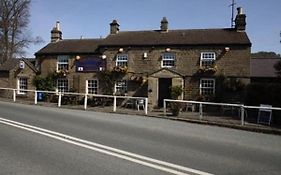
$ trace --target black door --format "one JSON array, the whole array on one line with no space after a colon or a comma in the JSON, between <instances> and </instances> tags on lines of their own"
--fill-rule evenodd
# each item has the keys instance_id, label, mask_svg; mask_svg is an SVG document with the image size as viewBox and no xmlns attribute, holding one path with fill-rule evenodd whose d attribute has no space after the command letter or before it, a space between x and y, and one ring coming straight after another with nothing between
<instances>
[{"instance_id":1,"label":"black door","mask_svg":"<svg viewBox=\"0 0 281 175\"><path fill-rule=\"evenodd\" d=\"M172 79L170 78L159 78L158 93L159 91L158 96L158 107L163 107L163 99L170 99L171 97L171 92L170 88L172 85Z\"/></svg>"}]
</instances>

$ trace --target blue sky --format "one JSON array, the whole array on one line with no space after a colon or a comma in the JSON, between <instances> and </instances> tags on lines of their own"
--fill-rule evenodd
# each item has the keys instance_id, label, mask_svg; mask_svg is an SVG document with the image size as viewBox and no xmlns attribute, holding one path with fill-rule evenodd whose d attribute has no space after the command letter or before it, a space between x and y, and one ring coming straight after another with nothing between
<instances>
[{"instance_id":1,"label":"blue sky","mask_svg":"<svg viewBox=\"0 0 281 175\"><path fill-rule=\"evenodd\" d=\"M64 39L78 39L82 36L85 38L93 38L106 37L109 32L109 24L113 19L117 19L120 25L120 30L128 31L129 30L150 30L159 29L161 20L165 15L169 22L169 29L190 29L213 28L226 28L230 27L231 10L229 6L232 0L75 0L32 0L30 12L31 13L29 30L33 37L40 36L46 42L35 46L31 45L27 50L27 56L34 57L33 54L50 42L50 32L58 19L60 21ZM244 7L242 8L247 17L247 23L246 30L252 43L252 52L263 51L273 51L281 54L280 34L281 28L281 15L280 11L281 5L281 0L235 0L238 6Z\"/></svg>"}]
</instances>

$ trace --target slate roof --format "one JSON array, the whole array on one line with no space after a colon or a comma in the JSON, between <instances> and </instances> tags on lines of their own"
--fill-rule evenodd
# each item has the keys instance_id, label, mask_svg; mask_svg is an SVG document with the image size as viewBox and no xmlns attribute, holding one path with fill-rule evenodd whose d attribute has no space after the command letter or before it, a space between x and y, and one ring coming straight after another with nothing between
<instances>
[{"instance_id":1,"label":"slate roof","mask_svg":"<svg viewBox=\"0 0 281 175\"><path fill-rule=\"evenodd\" d=\"M242 44L251 45L249 38L245 32L238 32L233 29L188 29L186 30L170 30L167 32L162 32L158 30L144 31L121 31L117 34L112 34L107 36L102 43L103 46L120 46L124 45L133 46L158 45L212 45L210 44L221 45L219 44L225 45Z\"/></svg>"},{"instance_id":2,"label":"slate roof","mask_svg":"<svg viewBox=\"0 0 281 175\"><path fill-rule=\"evenodd\" d=\"M176 30L170 30L167 32L161 32L160 30L138 31L121 31L117 34L112 34L108 35L105 39L66 39L56 42L47 44L44 48L35 53L35 55L54 54L74 54L79 53L85 54L89 53L90 54L95 53L99 47L122 46L156 46L167 45L171 46L176 45L235 45L239 44L251 46L250 40L245 32L237 32L236 30L227 28L225 29L198 29Z\"/></svg>"},{"instance_id":3,"label":"slate roof","mask_svg":"<svg viewBox=\"0 0 281 175\"><path fill-rule=\"evenodd\" d=\"M35 60L33 59L27 59L19 58L21 59L14 58L10 58L12 59L9 59L3 63L0 67L0 71L8 72L15 68L15 67L19 65L19 63L21 60L25 62L35 73L38 72L34 65L30 62L32 62Z\"/></svg>"},{"instance_id":4,"label":"slate roof","mask_svg":"<svg viewBox=\"0 0 281 175\"><path fill-rule=\"evenodd\" d=\"M273 77L271 78L277 77L276 71L274 67L275 64L279 61L281 61L281 58L251 58L250 71L251 77Z\"/></svg>"},{"instance_id":5,"label":"slate roof","mask_svg":"<svg viewBox=\"0 0 281 175\"><path fill-rule=\"evenodd\" d=\"M91 53L95 53L98 46L102 40L103 39L65 39L60 41L51 43L48 44L37 52L36 51L35 55L50 54L69 54L74 53L72 54L79 53L85 53L83 54Z\"/></svg>"},{"instance_id":6,"label":"slate roof","mask_svg":"<svg viewBox=\"0 0 281 175\"><path fill-rule=\"evenodd\" d=\"M0 71L9 71L13 69L13 67L14 69L16 65L18 65L20 60L18 59L17 59L11 58L13 59L9 59L3 63L0 67Z\"/></svg>"}]
</instances>

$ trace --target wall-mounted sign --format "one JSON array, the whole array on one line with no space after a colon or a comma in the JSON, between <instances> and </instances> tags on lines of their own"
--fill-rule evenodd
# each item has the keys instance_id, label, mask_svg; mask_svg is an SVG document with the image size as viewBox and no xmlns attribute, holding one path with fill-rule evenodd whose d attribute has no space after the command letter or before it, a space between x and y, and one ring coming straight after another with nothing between
<instances>
[{"instance_id":1,"label":"wall-mounted sign","mask_svg":"<svg viewBox=\"0 0 281 175\"><path fill-rule=\"evenodd\" d=\"M82 71L84 70L83 67L77 67L77 71L81 72Z\"/></svg>"},{"instance_id":2,"label":"wall-mounted sign","mask_svg":"<svg viewBox=\"0 0 281 175\"><path fill-rule=\"evenodd\" d=\"M98 71L105 70L106 61L103 59L99 57L86 57L82 58L84 57L80 58L82 59L76 60L76 71L79 72L94 72Z\"/></svg>"},{"instance_id":3,"label":"wall-mounted sign","mask_svg":"<svg viewBox=\"0 0 281 175\"><path fill-rule=\"evenodd\" d=\"M20 69L24 69L25 67L25 62L24 61L20 61L19 63L19 67Z\"/></svg>"}]
</instances>

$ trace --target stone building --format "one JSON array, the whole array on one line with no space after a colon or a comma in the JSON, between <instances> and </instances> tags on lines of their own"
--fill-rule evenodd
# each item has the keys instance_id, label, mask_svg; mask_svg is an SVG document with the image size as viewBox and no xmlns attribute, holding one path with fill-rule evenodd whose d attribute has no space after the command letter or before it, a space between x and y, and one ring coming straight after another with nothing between
<instances>
[{"instance_id":1,"label":"stone building","mask_svg":"<svg viewBox=\"0 0 281 175\"><path fill-rule=\"evenodd\" d=\"M181 98L189 100L196 100L209 99L216 96L219 90L220 84L217 77L223 77L226 79L235 79L246 84L250 82L250 63L251 43L245 31L246 27L246 15L242 13L241 7L238 11L235 21L235 28L207 29L181 29L177 30L169 29L168 24L168 20L164 17L161 22L159 30L131 31L121 31L118 22L114 19L110 25L110 33L105 39L63 39L58 22L51 32L51 42L35 54L42 75L46 75L53 72L62 73L63 76L57 79L57 91L73 91L83 93L108 93L104 90L112 88L113 94L140 96L148 97L150 108L161 107L165 98L171 98L170 86L180 86L184 90ZM104 72L117 73L122 73L122 78L116 79L114 87L109 86L106 79L100 76Z\"/></svg>"},{"instance_id":2,"label":"stone building","mask_svg":"<svg viewBox=\"0 0 281 175\"><path fill-rule=\"evenodd\" d=\"M3 88L7 88L18 89L17 91L17 95L18 97L27 98L32 98L34 97L34 93L29 93L23 90L35 90L35 88L32 83L33 78L36 76L37 72L38 72L33 63L33 59L18 59L12 58L10 59L9 59L0 66L0 87ZM12 97L13 92L11 91L1 91L1 92L0 96L5 97Z\"/></svg>"}]
</instances>

